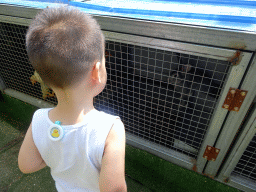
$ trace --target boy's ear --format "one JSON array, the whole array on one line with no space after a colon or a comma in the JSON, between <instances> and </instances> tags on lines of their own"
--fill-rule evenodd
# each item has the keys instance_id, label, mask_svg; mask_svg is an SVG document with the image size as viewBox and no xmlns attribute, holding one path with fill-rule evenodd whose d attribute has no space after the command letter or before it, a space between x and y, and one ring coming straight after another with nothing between
<instances>
[{"instance_id":1,"label":"boy's ear","mask_svg":"<svg viewBox=\"0 0 256 192\"><path fill-rule=\"evenodd\" d=\"M92 76L93 80L99 81L100 84L101 82L99 70L100 66L100 62L97 62L93 67L92 72Z\"/></svg>"}]
</instances>

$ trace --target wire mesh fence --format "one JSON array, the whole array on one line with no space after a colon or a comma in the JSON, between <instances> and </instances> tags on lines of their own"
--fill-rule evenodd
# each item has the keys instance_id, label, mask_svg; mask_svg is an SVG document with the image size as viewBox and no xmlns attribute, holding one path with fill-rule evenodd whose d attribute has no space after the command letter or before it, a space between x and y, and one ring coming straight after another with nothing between
<instances>
[{"instance_id":1,"label":"wire mesh fence","mask_svg":"<svg viewBox=\"0 0 256 192\"><path fill-rule=\"evenodd\" d=\"M98 108L120 116L125 123L126 129L129 133L151 141L158 144L171 148L193 157L197 154L208 126L217 101L229 70L229 62L190 55L182 54L164 50L121 43L111 41L107 41L106 48L106 63L108 75L108 82L105 90L97 97L96 104ZM194 150L183 150L187 144Z\"/></svg>"},{"instance_id":2,"label":"wire mesh fence","mask_svg":"<svg viewBox=\"0 0 256 192\"><path fill-rule=\"evenodd\" d=\"M56 104L57 102L56 98L52 97L43 97L46 92L47 91L51 92L51 90L41 90L43 89L40 83L35 80L33 76L35 71L29 63L25 45L25 37L26 31L28 27L26 26L22 26L13 24L5 23L0 23L0 54L1 52L0 63L1 67L0 74L4 80L8 88L14 89L21 92L32 96L38 98L43 99L46 101Z\"/></svg>"},{"instance_id":3,"label":"wire mesh fence","mask_svg":"<svg viewBox=\"0 0 256 192\"><path fill-rule=\"evenodd\" d=\"M110 41L106 41L106 65L108 76L108 80L105 90L95 98L95 108L120 116L124 123L127 131L132 134L177 151L195 158L200 147L222 89L229 71L230 63L225 61L159 49L129 44ZM41 84L33 80L34 70L28 60L25 48L25 34L28 27L5 23L0 23L0 50L1 54L0 61L1 68L0 73L8 87L27 94L37 98L43 99L57 105L57 99L52 93L50 89L44 89Z\"/></svg>"},{"instance_id":4,"label":"wire mesh fence","mask_svg":"<svg viewBox=\"0 0 256 192\"><path fill-rule=\"evenodd\" d=\"M238 163L232 173L236 174L247 179L249 179L255 182L256 180L256 135L255 135L244 152Z\"/></svg>"}]
</instances>

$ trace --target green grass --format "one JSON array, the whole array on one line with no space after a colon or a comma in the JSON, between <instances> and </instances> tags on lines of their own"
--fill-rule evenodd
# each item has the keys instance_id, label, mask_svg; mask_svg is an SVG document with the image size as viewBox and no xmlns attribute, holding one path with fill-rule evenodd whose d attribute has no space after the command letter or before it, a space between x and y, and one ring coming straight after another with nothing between
<instances>
[{"instance_id":1,"label":"green grass","mask_svg":"<svg viewBox=\"0 0 256 192\"><path fill-rule=\"evenodd\" d=\"M43 191L56 191L53 179L50 174L50 168L47 167L35 173L29 174L23 174L18 170L17 160L19 149L22 143L22 140L29 126L33 116L34 111L38 109L38 108L6 95L4 95L5 102L0 102L0 185L0 191ZM145 192L149 191L164 192L173 191L178 192L189 191L193 192L198 191L217 192L238 192L239 190L226 185L199 174L176 165L169 162L147 152L127 145L125 162L126 180L129 192ZM12 141L20 137L21 140ZM6 146L7 142L10 145Z\"/></svg>"},{"instance_id":2,"label":"green grass","mask_svg":"<svg viewBox=\"0 0 256 192\"><path fill-rule=\"evenodd\" d=\"M171 163L147 152L142 150L137 149L127 145L126 150L126 173L139 182L156 192L171 191L180 192L189 191L194 192L192 191L223 192L237 192L241 190L239 190L216 181L192 171L186 169Z\"/></svg>"},{"instance_id":3,"label":"green grass","mask_svg":"<svg viewBox=\"0 0 256 192\"><path fill-rule=\"evenodd\" d=\"M18 130L21 131L25 132L29 126L31 122L33 115L33 114L38 108L22 101L11 97L7 95L3 94L4 100L4 102L0 102L0 119L8 123L9 123Z\"/></svg>"}]
</instances>

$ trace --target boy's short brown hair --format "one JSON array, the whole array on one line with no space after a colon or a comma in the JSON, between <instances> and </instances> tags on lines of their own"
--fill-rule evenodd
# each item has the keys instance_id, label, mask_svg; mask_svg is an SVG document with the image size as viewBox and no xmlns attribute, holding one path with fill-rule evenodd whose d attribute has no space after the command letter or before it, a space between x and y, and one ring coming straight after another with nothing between
<instances>
[{"instance_id":1,"label":"boy's short brown hair","mask_svg":"<svg viewBox=\"0 0 256 192\"><path fill-rule=\"evenodd\" d=\"M95 62L101 62L104 56L105 40L102 32L98 24L95 19L81 11L73 7L65 6L59 6L61 7L47 8L40 12L33 20L30 25L26 35L26 47L29 59L32 65L41 77L44 82L50 87L54 87L63 89L76 86L79 81L84 79L90 69Z\"/></svg>"}]
</instances>

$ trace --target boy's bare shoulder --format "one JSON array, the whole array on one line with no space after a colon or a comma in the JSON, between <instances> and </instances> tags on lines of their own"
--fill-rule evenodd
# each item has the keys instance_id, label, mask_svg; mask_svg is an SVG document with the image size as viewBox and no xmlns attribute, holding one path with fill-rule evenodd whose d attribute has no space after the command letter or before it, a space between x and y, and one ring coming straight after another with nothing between
<instances>
[{"instance_id":1,"label":"boy's bare shoulder","mask_svg":"<svg viewBox=\"0 0 256 192\"><path fill-rule=\"evenodd\" d=\"M123 122L122 123L121 119L117 118L114 122L114 123L107 137L105 145L107 146L110 142L115 142L119 143L124 141L125 139L125 128Z\"/></svg>"},{"instance_id":2,"label":"boy's bare shoulder","mask_svg":"<svg viewBox=\"0 0 256 192\"><path fill-rule=\"evenodd\" d=\"M113 122L112 130L117 131L115 132L122 133L123 135L124 129L124 125L120 118L116 118L118 119L115 119L114 124Z\"/></svg>"},{"instance_id":3,"label":"boy's bare shoulder","mask_svg":"<svg viewBox=\"0 0 256 192\"><path fill-rule=\"evenodd\" d=\"M116 191L120 191L125 192L127 191L127 187L125 181L125 130L123 122L119 119L116 119L107 137L105 148L105 153L102 160L102 165L100 175L99 186L100 184L100 190L105 192Z\"/></svg>"}]
</instances>

